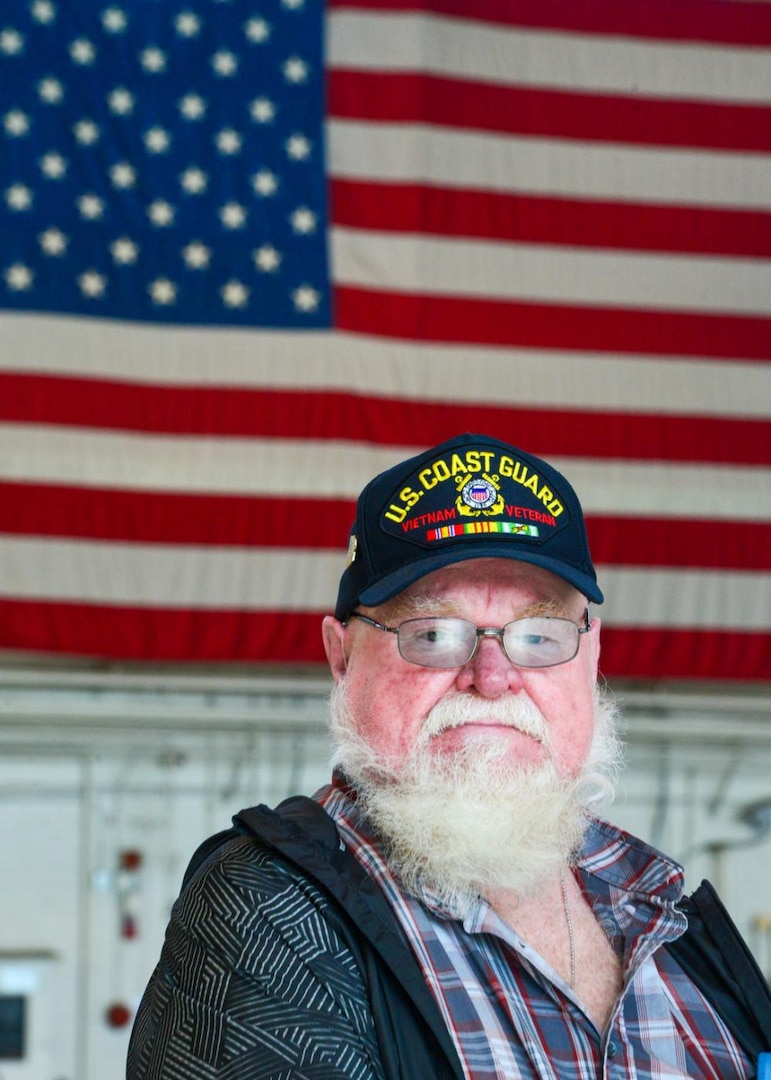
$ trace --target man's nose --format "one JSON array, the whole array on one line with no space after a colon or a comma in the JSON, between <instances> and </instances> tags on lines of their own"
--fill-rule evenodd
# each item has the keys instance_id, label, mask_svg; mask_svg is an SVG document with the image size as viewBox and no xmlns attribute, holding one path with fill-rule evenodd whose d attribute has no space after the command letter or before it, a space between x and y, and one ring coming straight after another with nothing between
<instances>
[{"instance_id":1,"label":"man's nose","mask_svg":"<svg viewBox=\"0 0 771 1080\"><path fill-rule=\"evenodd\" d=\"M518 692L522 687L522 671L509 660L504 651L501 638L481 636L475 655L460 670L457 677L457 685L459 690L474 690L482 696L491 699L498 698L509 692Z\"/></svg>"}]
</instances>

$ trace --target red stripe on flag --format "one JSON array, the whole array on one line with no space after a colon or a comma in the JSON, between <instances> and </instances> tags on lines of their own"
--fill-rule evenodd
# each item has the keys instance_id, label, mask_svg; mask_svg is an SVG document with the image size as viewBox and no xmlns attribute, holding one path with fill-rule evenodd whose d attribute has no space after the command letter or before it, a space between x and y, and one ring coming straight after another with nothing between
<instances>
[{"instance_id":1,"label":"red stripe on flag","mask_svg":"<svg viewBox=\"0 0 771 1080\"><path fill-rule=\"evenodd\" d=\"M632 516L616 517L588 514L586 520L593 562L597 565L652 567L683 567L729 570L764 571L771 570L771 522L754 520L702 520L698 519Z\"/></svg>"},{"instance_id":2,"label":"red stripe on flag","mask_svg":"<svg viewBox=\"0 0 771 1080\"><path fill-rule=\"evenodd\" d=\"M331 206L335 225L364 229L582 247L730 255L771 258L771 212L656 205L627 202L610 202L436 187L429 185L375 182L335 179L331 185Z\"/></svg>"},{"instance_id":3,"label":"red stripe on flag","mask_svg":"<svg viewBox=\"0 0 771 1080\"><path fill-rule=\"evenodd\" d=\"M336 291L337 324L341 329L396 339L560 349L580 351L752 360L771 360L771 318L688 312L551 304L393 293L338 284Z\"/></svg>"},{"instance_id":4,"label":"red stripe on flag","mask_svg":"<svg viewBox=\"0 0 771 1080\"><path fill-rule=\"evenodd\" d=\"M324 663L319 613L144 609L96 605L14 601L4 600L0 636L0 648L55 654L71 654L119 660L175 662L282 663ZM712 631L621 628L608 627L603 630L602 671L607 676L766 681L769 635L716 630Z\"/></svg>"},{"instance_id":5,"label":"red stripe on flag","mask_svg":"<svg viewBox=\"0 0 771 1080\"><path fill-rule=\"evenodd\" d=\"M355 510L355 500L199 495L137 491L120 491L20 483L0 483L0 534L166 544L340 551L342 556ZM587 525L594 562L598 565L695 568L756 571L771 570L771 521L733 522L638 516L618 517L588 514Z\"/></svg>"},{"instance_id":6,"label":"red stripe on flag","mask_svg":"<svg viewBox=\"0 0 771 1080\"><path fill-rule=\"evenodd\" d=\"M708 631L692 629L674 630L660 627L643 629L628 627L603 626L600 669L607 678L688 679L768 682L768 653L771 648L771 635L759 632L742 632L717 629Z\"/></svg>"},{"instance_id":7,"label":"red stripe on flag","mask_svg":"<svg viewBox=\"0 0 771 1080\"><path fill-rule=\"evenodd\" d=\"M344 552L355 511L355 499L286 498L234 495L189 494L146 490L120 490L26 483L0 483L0 533L109 541L221 547L332 549Z\"/></svg>"},{"instance_id":8,"label":"red stripe on flag","mask_svg":"<svg viewBox=\"0 0 771 1080\"><path fill-rule=\"evenodd\" d=\"M616 0L595 0L587 5L571 0L476 0L471 9L467 0L327 0L332 9L411 12L506 25L615 36L619 35L658 40L709 42L724 44L742 44L758 47L771 44L771 17L767 3L742 0L641 0L631 3L620 3Z\"/></svg>"},{"instance_id":9,"label":"red stripe on flag","mask_svg":"<svg viewBox=\"0 0 771 1080\"><path fill-rule=\"evenodd\" d=\"M472 130L618 144L691 147L750 152L771 151L771 106L678 100L535 88L463 80L428 74L333 69L329 78L329 109L331 117L394 122L413 122Z\"/></svg>"},{"instance_id":10,"label":"red stripe on flag","mask_svg":"<svg viewBox=\"0 0 771 1080\"><path fill-rule=\"evenodd\" d=\"M424 446L439 442L471 427L505 439L516 429L518 442L537 454L649 460L687 461L758 465L769 463L768 425L765 420L620 412L603 410L528 408L434 401L428 409L425 400L385 398L337 392L147 385L55 376L0 373L0 419L7 422L189 436L345 440L396 446L413 445L417 431Z\"/></svg>"},{"instance_id":11,"label":"red stripe on flag","mask_svg":"<svg viewBox=\"0 0 771 1080\"><path fill-rule=\"evenodd\" d=\"M105 605L16 601L3 599L3 620L0 624L0 649L97 657L117 660L177 662L275 663L320 663L324 661L321 633L321 614L314 613L131 608ZM330 612L334 606L334 599L330 597Z\"/></svg>"}]
</instances>

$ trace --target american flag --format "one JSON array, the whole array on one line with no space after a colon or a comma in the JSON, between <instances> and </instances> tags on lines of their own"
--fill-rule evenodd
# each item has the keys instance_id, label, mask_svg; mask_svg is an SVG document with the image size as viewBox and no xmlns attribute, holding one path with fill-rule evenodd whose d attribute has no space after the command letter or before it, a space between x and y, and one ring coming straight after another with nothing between
<instances>
[{"instance_id":1,"label":"american flag","mask_svg":"<svg viewBox=\"0 0 771 1080\"><path fill-rule=\"evenodd\" d=\"M771 532L769 377L771 343L771 4L736 0L600 0L303 0L138 0L88 5L78 0L8 0L0 16L0 643L5 653L128 661L313 663L321 660L319 617L333 606L356 494L372 475L403 457L465 430L489 433L549 459L572 480L582 499L605 602L603 668L608 677L761 681L770 678Z\"/></svg>"}]
</instances>

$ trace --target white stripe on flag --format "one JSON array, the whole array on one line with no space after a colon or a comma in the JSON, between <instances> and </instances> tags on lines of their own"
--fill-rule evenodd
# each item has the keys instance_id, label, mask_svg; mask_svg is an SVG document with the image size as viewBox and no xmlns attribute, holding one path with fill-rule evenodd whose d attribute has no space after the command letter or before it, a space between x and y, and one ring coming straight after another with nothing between
<instances>
[{"instance_id":1,"label":"white stripe on flag","mask_svg":"<svg viewBox=\"0 0 771 1080\"><path fill-rule=\"evenodd\" d=\"M132 607L273 610L328 610L334 603L339 577L344 565L344 553L285 549L257 549L139 544L115 542L0 537L0 562L6 569L7 578L0 590L6 597L127 605Z\"/></svg>"},{"instance_id":2,"label":"white stripe on flag","mask_svg":"<svg viewBox=\"0 0 771 1080\"><path fill-rule=\"evenodd\" d=\"M299 350L296 334L159 326L6 313L0 315L0 371L73 375L170 386L281 388L299 391L325 389L418 400L508 406L546 405L550 408L614 409L715 416L766 417L771 396L770 365L625 355L622 362L610 362L606 355L575 354L567 364L564 352L395 342L351 334L305 334Z\"/></svg>"},{"instance_id":3,"label":"white stripe on flag","mask_svg":"<svg viewBox=\"0 0 771 1080\"><path fill-rule=\"evenodd\" d=\"M136 544L1 537L0 560L9 573L1 591L6 597L163 608L329 611L333 607L345 553L296 549L272 550ZM710 571L711 590L704 592L700 571L618 569L599 566L597 576L610 599L596 613L616 625L761 630L768 626L767 576L757 573ZM661 597L676 596L678 602L662 606Z\"/></svg>"},{"instance_id":4,"label":"white stripe on flag","mask_svg":"<svg viewBox=\"0 0 771 1080\"><path fill-rule=\"evenodd\" d=\"M595 570L607 601L595 611L604 620L614 625L669 628L686 630L711 628L728 630L768 632L771 628L771 579L767 573L739 571L704 570L681 568L670 570L637 568L621 568L598 565ZM705 576L709 578L709 587L705 588Z\"/></svg>"},{"instance_id":5,"label":"white stripe on flag","mask_svg":"<svg viewBox=\"0 0 771 1080\"><path fill-rule=\"evenodd\" d=\"M334 177L380 181L420 181L452 188L468 188L491 191L579 197L617 201L631 200L654 204L732 208L768 208L771 201L771 158L763 154L642 148L556 139L510 137L412 124L370 123L337 119L329 124L330 170Z\"/></svg>"},{"instance_id":6,"label":"white stripe on flag","mask_svg":"<svg viewBox=\"0 0 771 1080\"><path fill-rule=\"evenodd\" d=\"M361 70L365 56L367 70L390 72L429 72L434 75L490 83L685 100L701 99L740 103L754 103L771 100L771 51L712 44L654 41L628 37L531 30L421 14L330 11L328 60L332 68Z\"/></svg>"},{"instance_id":7,"label":"white stripe on flag","mask_svg":"<svg viewBox=\"0 0 771 1080\"><path fill-rule=\"evenodd\" d=\"M374 475L423 448L416 446L386 447L330 440L255 439L132 435L45 426L0 424L0 475L3 479L117 489L222 494L354 498ZM586 513L657 515L700 519L707 513L710 520L766 520L771 469L761 468L594 460L553 456L550 462L571 479Z\"/></svg>"},{"instance_id":8,"label":"white stripe on flag","mask_svg":"<svg viewBox=\"0 0 771 1080\"><path fill-rule=\"evenodd\" d=\"M392 292L505 299L613 307L754 314L771 312L771 261L748 259L601 251L567 247L407 236L338 227L332 230L332 248L337 282Z\"/></svg>"}]
</instances>

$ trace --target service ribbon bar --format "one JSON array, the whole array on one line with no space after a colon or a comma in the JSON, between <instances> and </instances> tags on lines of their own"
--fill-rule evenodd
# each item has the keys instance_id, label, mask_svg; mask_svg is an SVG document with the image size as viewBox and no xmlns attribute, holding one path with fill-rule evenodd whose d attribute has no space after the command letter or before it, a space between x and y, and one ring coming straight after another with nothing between
<instances>
[{"instance_id":1,"label":"service ribbon bar","mask_svg":"<svg viewBox=\"0 0 771 1080\"><path fill-rule=\"evenodd\" d=\"M537 526L511 522L489 521L474 521L476 522L447 525L434 529L428 530L426 536L428 541L433 541L474 534L485 533L504 533L538 537L539 533Z\"/></svg>"}]
</instances>

